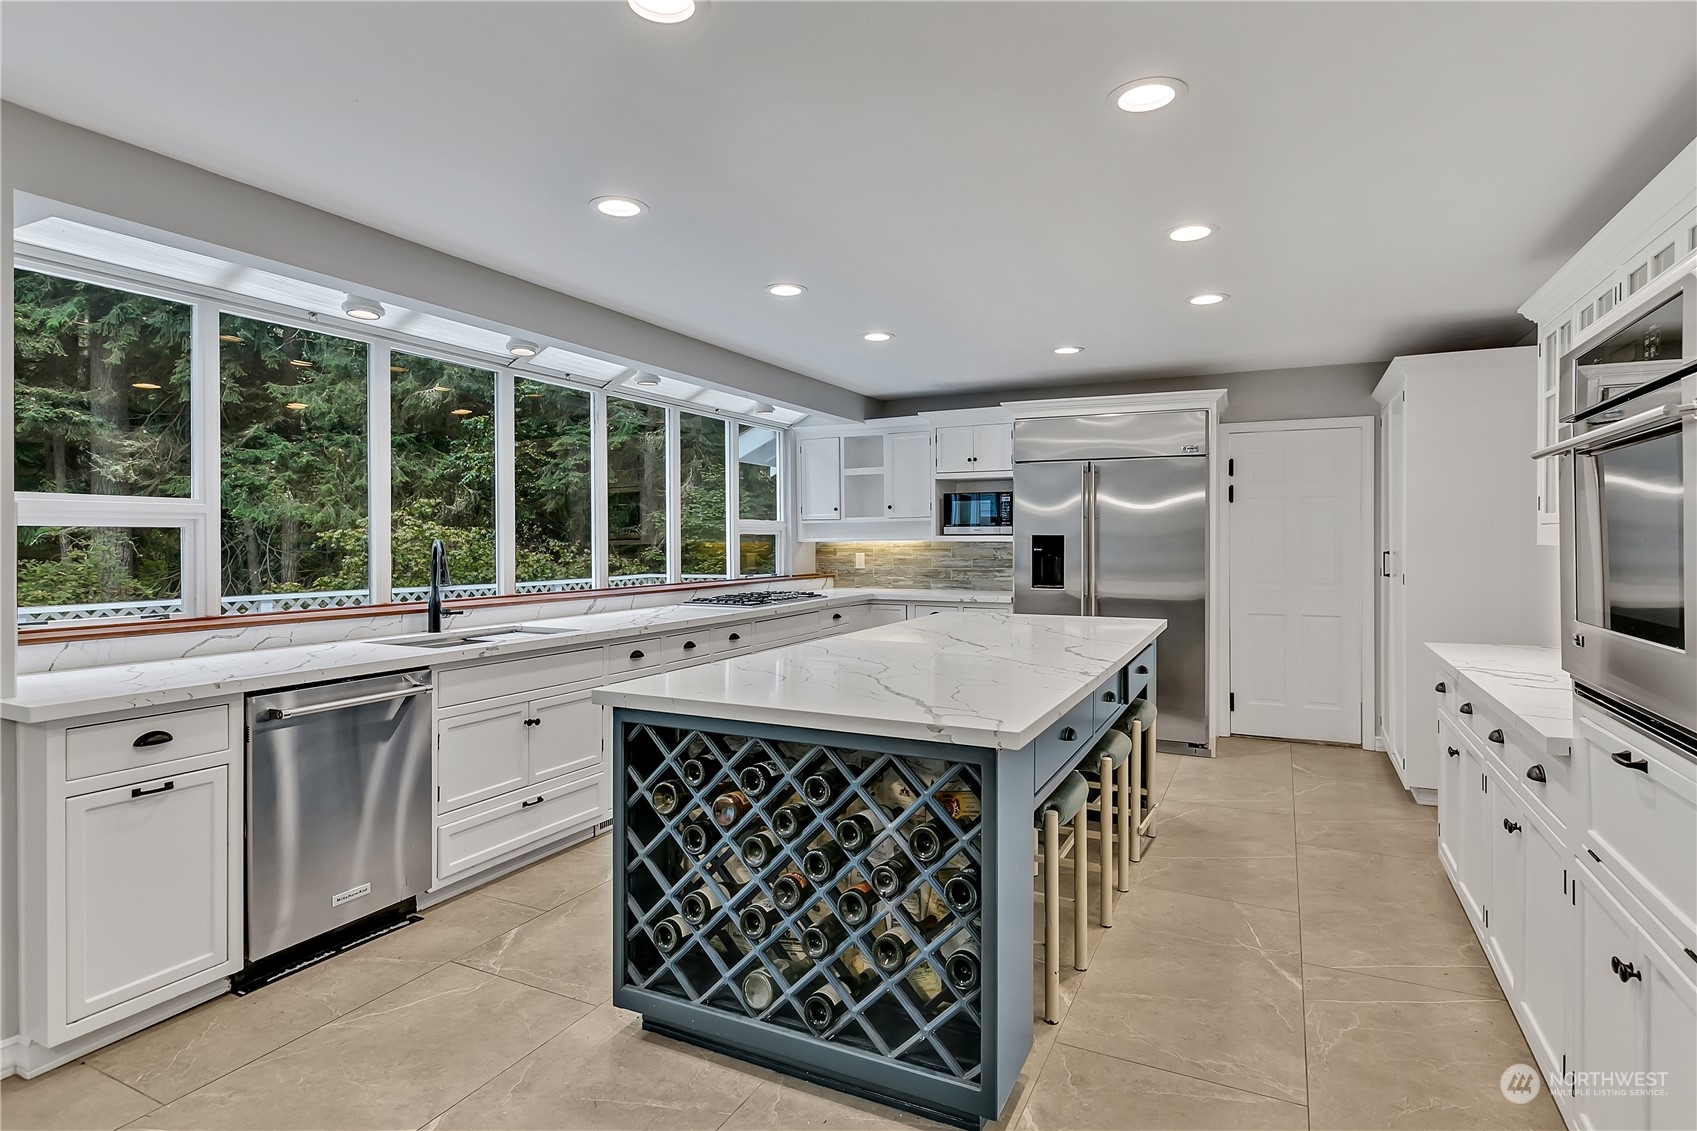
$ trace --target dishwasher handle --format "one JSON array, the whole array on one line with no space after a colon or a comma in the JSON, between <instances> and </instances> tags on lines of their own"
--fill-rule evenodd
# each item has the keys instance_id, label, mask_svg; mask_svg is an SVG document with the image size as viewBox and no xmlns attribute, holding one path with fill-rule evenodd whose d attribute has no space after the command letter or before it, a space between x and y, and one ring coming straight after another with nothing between
<instances>
[{"instance_id":1,"label":"dishwasher handle","mask_svg":"<svg viewBox=\"0 0 1697 1131\"><path fill-rule=\"evenodd\" d=\"M432 692L430 685L420 685L397 690L293 708L271 708L265 713L270 720L283 720L385 701L402 699Z\"/></svg>"}]
</instances>

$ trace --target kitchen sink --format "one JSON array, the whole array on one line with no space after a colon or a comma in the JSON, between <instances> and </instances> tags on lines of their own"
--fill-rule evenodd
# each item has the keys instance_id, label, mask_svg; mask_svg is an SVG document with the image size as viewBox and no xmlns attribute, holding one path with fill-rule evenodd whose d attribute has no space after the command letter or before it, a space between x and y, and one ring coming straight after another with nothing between
<instances>
[{"instance_id":1,"label":"kitchen sink","mask_svg":"<svg viewBox=\"0 0 1697 1131\"><path fill-rule=\"evenodd\" d=\"M510 642L540 636L567 635L583 631L578 629L517 625L513 626L494 626L486 630L454 634L418 634L370 641L379 644L435 650L460 647L467 645Z\"/></svg>"}]
</instances>

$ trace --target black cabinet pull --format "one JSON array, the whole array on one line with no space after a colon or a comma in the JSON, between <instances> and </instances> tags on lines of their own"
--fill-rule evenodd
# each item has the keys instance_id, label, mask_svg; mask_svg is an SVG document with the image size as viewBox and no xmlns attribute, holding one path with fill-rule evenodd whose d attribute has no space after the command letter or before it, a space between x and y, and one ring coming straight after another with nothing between
<instances>
[{"instance_id":1,"label":"black cabinet pull","mask_svg":"<svg viewBox=\"0 0 1697 1131\"><path fill-rule=\"evenodd\" d=\"M1487 736L1489 741L1498 744L1506 743L1504 733L1500 728L1491 730Z\"/></svg>"},{"instance_id":2,"label":"black cabinet pull","mask_svg":"<svg viewBox=\"0 0 1697 1131\"><path fill-rule=\"evenodd\" d=\"M1505 831L1512 834L1520 831L1521 826L1518 822L1513 822L1506 818L1504 818L1502 823Z\"/></svg>"},{"instance_id":3,"label":"black cabinet pull","mask_svg":"<svg viewBox=\"0 0 1697 1131\"><path fill-rule=\"evenodd\" d=\"M1112 702L1116 701L1116 693L1110 690L1103 693L1103 700L1107 702Z\"/></svg>"},{"instance_id":4,"label":"black cabinet pull","mask_svg":"<svg viewBox=\"0 0 1697 1131\"><path fill-rule=\"evenodd\" d=\"M843 614L839 613L834 613L832 619L835 620L839 620L843 619Z\"/></svg>"},{"instance_id":5,"label":"black cabinet pull","mask_svg":"<svg viewBox=\"0 0 1697 1131\"><path fill-rule=\"evenodd\" d=\"M1545 770L1542 764L1535 764L1527 770L1526 775L1527 779L1539 783L1545 783L1547 779Z\"/></svg>"},{"instance_id":6,"label":"black cabinet pull","mask_svg":"<svg viewBox=\"0 0 1697 1131\"><path fill-rule=\"evenodd\" d=\"M1632 963L1622 961L1617 955L1611 958L1611 968L1623 984L1634 979L1642 980L1642 973L1636 969Z\"/></svg>"},{"instance_id":7,"label":"black cabinet pull","mask_svg":"<svg viewBox=\"0 0 1697 1131\"><path fill-rule=\"evenodd\" d=\"M540 725L541 720L538 718L528 718L522 721L526 727L531 727Z\"/></svg>"},{"instance_id":8,"label":"black cabinet pull","mask_svg":"<svg viewBox=\"0 0 1697 1131\"><path fill-rule=\"evenodd\" d=\"M1459 708L1459 713L1467 715L1471 715L1474 713L1472 705L1470 702L1464 702Z\"/></svg>"},{"instance_id":9,"label":"black cabinet pull","mask_svg":"<svg viewBox=\"0 0 1697 1131\"><path fill-rule=\"evenodd\" d=\"M893 504L887 504L887 509L893 509Z\"/></svg>"},{"instance_id":10,"label":"black cabinet pull","mask_svg":"<svg viewBox=\"0 0 1697 1131\"><path fill-rule=\"evenodd\" d=\"M1441 681L1435 685L1435 691L1440 694L1447 693L1447 687L1445 682Z\"/></svg>"},{"instance_id":11,"label":"black cabinet pull","mask_svg":"<svg viewBox=\"0 0 1697 1131\"><path fill-rule=\"evenodd\" d=\"M1617 764L1625 768L1641 772L1648 773L1648 758L1634 758L1631 751L1619 751L1610 753L1611 759Z\"/></svg>"},{"instance_id":12,"label":"black cabinet pull","mask_svg":"<svg viewBox=\"0 0 1697 1131\"><path fill-rule=\"evenodd\" d=\"M1149 672L1147 665L1138 665L1135 670L1136 674L1148 674Z\"/></svg>"},{"instance_id":13,"label":"black cabinet pull","mask_svg":"<svg viewBox=\"0 0 1697 1131\"><path fill-rule=\"evenodd\" d=\"M542 803L545 799L544 797L538 796L539 797L521 802L521 808L531 807L531 806Z\"/></svg>"},{"instance_id":14,"label":"black cabinet pull","mask_svg":"<svg viewBox=\"0 0 1697 1131\"><path fill-rule=\"evenodd\" d=\"M174 789L174 781L167 781L155 787L149 788L136 787L131 790L132 799L166 792Z\"/></svg>"},{"instance_id":15,"label":"black cabinet pull","mask_svg":"<svg viewBox=\"0 0 1697 1131\"><path fill-rule=\"evenodd\" d=\"M1074 741L1077 737L1075 729L1071 727L1065 727L1060 732L1058 737L1061 741L1066 742Z\"/></svg>"},{"instance_id":16,"label":"black cabinet pull","mask_svg":"<svg viewBox=\"0 0 1697 1131\"><path fill-rule=\"evenodd\" d=\"M741 639L740 633L734 633L729 634L728 639L731 642L735 642Z\"/></svg>"},{"instance_id":17,"label":"black cabinet pull","mask_svg":"<svg viewBox=\"0 0 1697 1131\"><path fill-rule=\"evenodd\" d=\"M1459 757L1460 751L1452 746L1447 748L1447 753L1450 758Z\"/></svg>"},{"instance_id":18,"label":"black cabinet pull","mask_svg":"<svg viewBox=\"0 0 1697 1131\"><path fill-rule=\"evenodd\" d=\"M153 730L142 734L133 741L133 747L140 748L162 745L173 741L174 737L172 733L164 730Z\"/></svg>"},{"instance_id":19,"label":"black cabinet pull","mask_svg":"<svg viewBox=\"0 0 1697 1131\"><path fill-rule=\"evenodd\" d=\"M685 651L693 650L698 645L693 641L687 641L682 645L682 649Z\"/></svg>"},{"instance_id":20,"label":"black cabinet pull","mask_svg":"<svg viewBox=\"0 0 1697 1131\"><path fill-rule=\"evenodd\" d=\"M634 660L639 660L645 657L645 653L640 650L634 650L629 654L629 659Z\"/></svg>"},{"instance_id":21,"label":"black cabinet pull","mask_svg":"<svg viewBox=\"0 0 1697 1131\"><path fill-rule=\"evenodd\" d=\"M1382 554L1381 576L1387 578L1391 577L1389 565L1389 560L1391 551L1385 549Z\"/></svg>"}]
</instances>

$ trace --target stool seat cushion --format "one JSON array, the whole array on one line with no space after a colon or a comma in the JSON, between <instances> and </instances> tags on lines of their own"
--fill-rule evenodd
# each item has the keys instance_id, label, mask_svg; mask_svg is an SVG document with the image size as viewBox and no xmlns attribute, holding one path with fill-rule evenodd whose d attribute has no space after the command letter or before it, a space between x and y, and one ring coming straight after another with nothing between
<instances>
[{"instance_id":1,"label":"stool seat cushion","mask_svg":"<svg viewBox=\"0 0 1697 1131\"><path fill-rule=\"evenodd\" d=\"M1045 813L1051 809L1057 812L1059 823L1065 824L1073 820L1088 798L1088 786L1083 776L1074 770L1064 778L1037 809L1034 815L1034 827L1042 827Z\"/></svg>"},{"instance_id":2,"label":"stool seat cushion","mask_svg":"<svg viewBox=\"0 0 1697 1131\"><path fill-rule=\"evenodd\" d=\"M1117 769L1126 762L1132 750L1132 743L1128 733L1115 729L1110 729L1097 742L1079 765L1079 771L1093 775L1098 772L1101 760L1105 757L1110 758L1112 767Z\"/></svg>"},{"instance_id":3,"label":"stool seat cushion","mask_svg":"<svg viewBox=\"0 0 1697 1131\"><path fill-rule=\"evenodd\" d=\"M1131 704L1114 724L1115 729L1129 734L1133 723L1141 723L1143 730L1146 731L1156 722L1157 714L1156 706L1145 699L1139 698Z\"/></svg>"}]
</instances>

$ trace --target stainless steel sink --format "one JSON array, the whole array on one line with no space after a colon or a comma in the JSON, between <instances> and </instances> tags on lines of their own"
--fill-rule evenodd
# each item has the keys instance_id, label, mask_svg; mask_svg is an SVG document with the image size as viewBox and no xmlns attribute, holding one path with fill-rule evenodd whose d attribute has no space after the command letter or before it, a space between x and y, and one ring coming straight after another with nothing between
<instances>
[{"instance_id":1,"label":"stainless steel sink","mask_svg":"<svg viewBox=\"0 0 1697 1131\"><path fill-rule=\"evenodd\" d=\"M578 629L519 625L493 626L489 629L458 634L419 634L375 640L370 642L385 645L436 650L461 647L468 645L510 642L538 636L568 635L583 631Z\"/></svg>"}]
</instances>

